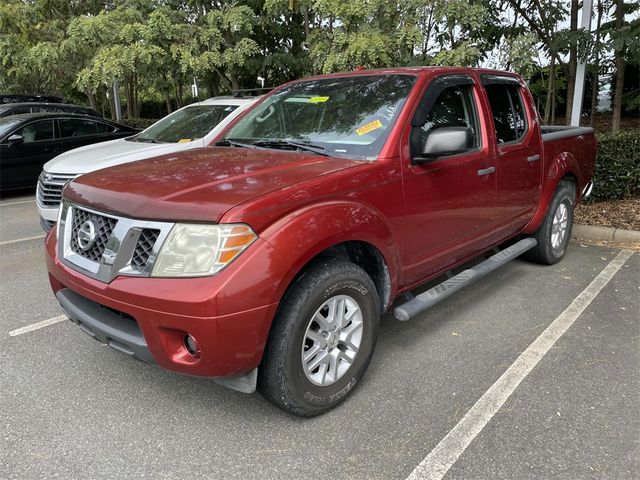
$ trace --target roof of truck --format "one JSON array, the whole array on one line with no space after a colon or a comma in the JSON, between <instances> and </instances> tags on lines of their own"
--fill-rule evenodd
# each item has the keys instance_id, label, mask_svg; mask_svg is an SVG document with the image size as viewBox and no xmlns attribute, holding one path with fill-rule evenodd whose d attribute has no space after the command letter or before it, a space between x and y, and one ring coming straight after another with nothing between
<instances>
[{"instance_id":1,"label":"roof of truck","mask_svg":"<svg viewBox=\"0 0 640 480\"><path fill-rule=\"evenodd\" d=\"M357 68L353 70L308 77L300 80L304 80L347 76L370 75L384 75L399 74L416 75L424 73L442 74L445 73L465 73L474 72L480 74L485 74L505 76L519 77L518 73L501 70L482 68L463 67L441 66L414 66L410 67L400 67L369 69L361 69Z\"/></svg>"}]
</instances>

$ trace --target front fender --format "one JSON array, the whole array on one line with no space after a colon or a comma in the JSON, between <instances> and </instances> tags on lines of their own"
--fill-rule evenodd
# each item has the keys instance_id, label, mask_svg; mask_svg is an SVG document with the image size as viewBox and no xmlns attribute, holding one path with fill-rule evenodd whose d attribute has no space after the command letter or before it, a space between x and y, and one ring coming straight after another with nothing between
<instances>
[{"instance_id":1,"label":"front fender","mask_svg":"<svg viewBox=\"0 0 640 480\"><path fill-rule=\"evenodd\" d=\"M552 161L548 163L543 180L542 190L537 210L532 219L523 232L528 234L533 233L538 229L544 220L549 205L561 180L568 175L574 177L577 192L581 191L580 179L582 178L579 163L573 154L565 151L555 156Z\"/></svg>"},{"instance_id":2,"label":"front fender","mask_svg":"<svg viewBox=\"0 0 640 480\"><path fill-rule=\"evenodd\" d=\"M372 206L352 201L331 201L308 206L282 218L263 231L260 236L272 246L275 252L281 256L289 266L287 274L282 278L276 289L276 296L281 299L289 285L306 264L320 253L335 245L350 241L366 242L376 248L384 260L389 271L391 299L397 290L400 264L398 242L394 231L386 218Z\"/></svg>"}]
</instances>

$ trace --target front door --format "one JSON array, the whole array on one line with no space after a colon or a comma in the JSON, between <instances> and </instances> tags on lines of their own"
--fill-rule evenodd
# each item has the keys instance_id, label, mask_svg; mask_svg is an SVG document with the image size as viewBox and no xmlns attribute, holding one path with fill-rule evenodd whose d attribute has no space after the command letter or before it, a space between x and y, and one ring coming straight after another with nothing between
<instances>
[{"instance_id":1,"label":"front door","mask_svg":"<svg viewBox=\"0 0 640 480\"><path fill-rule=\"evenodd\" d=\"M495 223L493 212L495 201L495 166L485 127L486 121L480 116L478 107L480 98L479 86L471 77L464 75L438 77L430 82L403 137L403 170L406 217L405 222L405 284L412 284L444 270L452 264L464 259L491 242L491 225ZM422 153L430 134L446 127L468 128L468 141L466 146L452 153L425 160L417 159Z\"/></svg>"},{"instance_id":2,"label":"front door","mask_svg":"<svg viewBox=\"0 0 640 480\"><path fill-rule=\"evenodd\" d=\"M7 189L29 187L36 187L38 177L44 164L62 151L60 141L55 135L54 121L49 119L32 122L8 134L0 146L0 167L1 189ZM15 140L8 140L11 136ZM15 141L16 137L20 141Z\"/></svg>"}]
</instances>

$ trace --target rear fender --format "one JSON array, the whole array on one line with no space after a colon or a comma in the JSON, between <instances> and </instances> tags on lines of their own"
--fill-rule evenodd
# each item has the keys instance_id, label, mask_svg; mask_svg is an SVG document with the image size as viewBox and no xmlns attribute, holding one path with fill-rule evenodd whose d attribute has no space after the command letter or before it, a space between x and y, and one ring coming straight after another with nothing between
<instances>
[{"instance_id":1,"label":"rear fender","mask_svg":"<svg viewBox=\"0 0 640 480\"><path fill-rule=\"evenodd\" d=\"M543 222L549 205L552 200L559 183L565 176L570 175L575 179L577 192L581 191L581 185L579 185L581 174L578 162L574 155L568 152L562 152L553 159L548 165L543 181L542 190L538 207L534 216L525 229L524 233L529 234L534 233L540 226Z\"/></svg>"},{"instance_id":2,"label":"rear fender","mask_svg":"<svg viewBox=\"0 0 640 480\"><path fill-rule=\"evenodd\" d=\"M365 242L375 247L386 264L390 279L390 298L393 298L397 289L400 264L399 259L398 241L385 217L371 206L349 201L332 201L305 207L279 220L262 232L260 236L272 246L276 253L281 256L289 267L288 272L282 277L275 291L275 298L281 299L292 281L311 260L332 246L351 241Z\"/></svg>"}]
</instances>

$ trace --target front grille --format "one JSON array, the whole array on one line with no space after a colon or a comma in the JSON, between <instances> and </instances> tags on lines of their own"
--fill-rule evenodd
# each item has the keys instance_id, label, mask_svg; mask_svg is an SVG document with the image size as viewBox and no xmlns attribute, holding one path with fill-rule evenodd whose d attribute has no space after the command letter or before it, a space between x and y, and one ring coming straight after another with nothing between
<instances>
[{"instance_id":1,"label":"front grille","mask_svg":"<svg viewBox=\"0 0 640 480\"><path fill-rule=\"evenodd\" d=\"M48 174L43 171L39 176L37 190L37 198L38 202L42 207L49 208L56 208L60 205L62 193L62 191L66 183L77 176L73 174Z\"/></svg>"},{"instance_id":2,"label":"front grille","mask_svg":"<svg viewBox=\"0 0 640 480\"><path fill-rule=\"evenodd\" d=\"M70 246L73 252L83 257L95 262L100 262L107 243L117 222L115 218L108 217L83 210L76 207L77 208L73 208L70 241ZM93 240L86 243L84 249L81 247L78 234L81 228L85 222L90 222L94 227L95 236Z\"/></svg>"},{"instance_id":3,"label":"front grille","mask_svg":"<svg viewBox=\"0 0 640 480\"><path fill-rule=\"evenodd\" d=\"M154 229L143 229L139 237L135 247L131 262L131 267L139 271L143 271L153 250L153 248L160 234L160 230Z\"/></svg>"},{"instance_id":4,"label":"front grille","mask_svg":"<svg viewBox=\"0 0 640 480\"><path fill-rule=\"evenodd\" d=\"M59 236L57 249L59 258L68 266L104 283L109 283L120 275L136 277L149 277L153 268L157 252L175 224L167 222L140 220L104 213L69 203L63 199L58 229Z\"/></svg>"}]
</instances>

